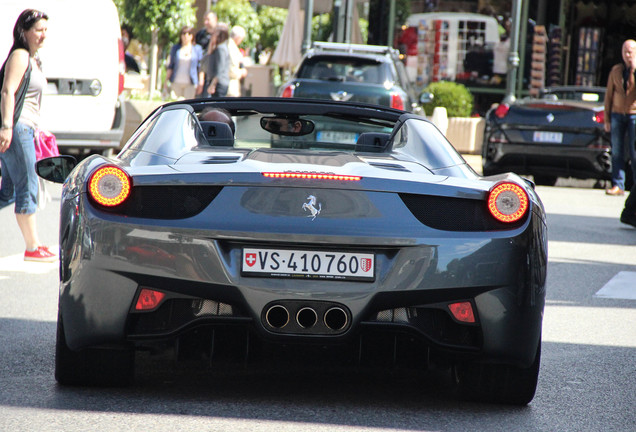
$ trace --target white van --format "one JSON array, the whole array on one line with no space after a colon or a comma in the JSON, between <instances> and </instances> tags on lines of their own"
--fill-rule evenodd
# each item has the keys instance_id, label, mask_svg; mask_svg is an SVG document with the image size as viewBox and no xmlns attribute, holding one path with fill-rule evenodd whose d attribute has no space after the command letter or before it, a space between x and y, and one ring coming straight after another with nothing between
<instances>
[{"instance_id":1,"label":"white van","mask_svg":"<svg viewBox=\"0 0 636 432\"><path fill-rule=\"evenodd\" d=\"M6 58L13 42L13 27L20 13L27 8L34 8L47 14L49 18L47 38L40 52L44 72L48 81L48 87L43 98L41 114L41 127L54 133L62 153L81 155L97 152L108 155L119 148L125 124L124 102L122 96L125 64L118 14L114 3L110 0L0 0L0 63Z\"/></svg>"}]
</instances>

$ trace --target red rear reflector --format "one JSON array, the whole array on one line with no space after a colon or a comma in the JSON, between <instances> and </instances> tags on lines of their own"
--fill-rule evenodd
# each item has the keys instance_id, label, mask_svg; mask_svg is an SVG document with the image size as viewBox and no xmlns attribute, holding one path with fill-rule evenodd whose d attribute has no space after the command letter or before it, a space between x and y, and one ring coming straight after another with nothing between
<instances>
[{"instance_id":1,"label":"red rear reflector","mask_svg":"<svg viewBox=\"0 0 636 432\"><path fill-rule=\"evenodd\" d=\"M293 97L294 89L294 85L287 85L283 90L281 97L286 98L291 98Z\"/></svg>"},{"instance_id":2,"label":"red rear reflector","mask_svg":"<svg viewBox=\"0 0 636 432\"><path fill-rule=\"evenodd\" d=\"M162 292L144 288L140 293L137 302L135 306L135 310L140 311L146 311L154 309L158 307L166 295Z\"/></svg>"},{"instance_id":3,"label":"red rear reflector","mask_svg":"<svg viewBox=\"0 0 636 432\"><path fill-rule=\"evenodd\" d=\"M333 180L356 181L362 180L360 176L356 176L340 175L320 173L287 172L265 172L261 173L266 177L273 178L283 178L306 179L312 179Z\"/></svg>"},{"instance_id":4,"label":"red rear reflector","mask_svg":"<svg viewBox=\"0 0 636 432\"><path fill-rule=\"evenodd\" d=\"M495 111L495 115L499 118L502 118L506 116L510 108L509 105L505 104L499 104Z\"/></svg>"},{"instance_id":5,"label":"red rear reflector","mask_svg":"<svg viewBox=\"0 0 636 432\"><path fill-rule=\"evenodd\" d=\"M404 110L404 103L402 98L399 94L393 93L391 95L391 108L399 109L400 110Z\"/></svg>"},{"instance_id":6,"label":"red rear reflector","mask_svg":"<svg viewBox=\"0 0 636 432\"><path fill-rule=\"evenodd\" d=\"M600 124L604 124L604 111L598 111L594 116L594 121Z\"/></svg>"},{"instance_id":7,"label":"red rear reflector","mask_svg":"<svg viewBox=\"0 0 636 432\"><path fill-rule=\"evenodd\" d=\"M467 302L461 302L449 304L448 307L455 319L461 322L470 323L476 323L475 318L471 303L466 301Z\"/></svg>"},{"instance_id":8,"label":"red rear reflector","mask_svg":"<svg viewBox=\"0 0 636 432\"><path fill-rule=\"evenodd\" d=\"M523 217L528 209L529 203L528 197L524 189L520 186L514 183L505 182L497 184L490 192L488 199L488 208L491 214L498 220L502 222L509 223L517 221Z\"/></svg>"},{"instance_id":9,"label":"red rear reflector","mask_svg":"<svg viewBox=\"0 0 636 432\"><path fill-rule=\"evenodd\" d=\"M92 174L88 184L89 195L98 203L104 206L111 207L116 206L124 202L130 194L131 190L131 182L129 177L122 169L115 166L108 165L100 168Z\"/></svg>"}]
</instances>

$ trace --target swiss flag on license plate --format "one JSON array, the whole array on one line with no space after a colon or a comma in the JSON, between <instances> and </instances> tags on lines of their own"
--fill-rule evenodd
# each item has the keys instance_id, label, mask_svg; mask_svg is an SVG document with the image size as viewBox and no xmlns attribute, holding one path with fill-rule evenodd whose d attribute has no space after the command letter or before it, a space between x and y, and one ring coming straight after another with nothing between
<instances>
[{"instance_id":1,"label":"swiss flag on license plate","mask_svg":"<svg viewBox=\"0 0 636 432\"><path fill-rule=\"evenodd\" d=\"M255 264L257 260L256 257L256 253L246 253L245 256L245 263L250 267L251 267Z\"/></svg>"}]
</instances>

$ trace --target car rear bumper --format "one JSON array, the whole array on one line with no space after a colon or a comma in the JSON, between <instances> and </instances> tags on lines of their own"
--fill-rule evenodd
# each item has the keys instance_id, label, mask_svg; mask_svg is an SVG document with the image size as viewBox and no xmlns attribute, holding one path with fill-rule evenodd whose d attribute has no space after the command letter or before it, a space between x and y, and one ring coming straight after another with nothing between
<instances>
[{"instance_id":1,"label":"car rear bumper","mask_svg":"<svg viewBox=\"0 0 636 432\"><path fill-rule=\"evenodd\" d=\"M333 345L350 343L365 330L380 329L400 334L407 333L437 351L457 356L477 356L488 361L526 365L532 362L540 336L545 293L545 271L547 263L544 221L534 213L523 227L509 232L473 233L465 238L452 235L406 242L389 239L346 238L304 235L302 245L333 243L343 248L374 251L376 258L376 276L374 282L310 280L242 276L240 269L242 246L251 244L239 233L227 233L210 236L210 232L184 228L141 227L85 208L78 237L63 258L64 280L61 286L60 305L65 325L67 343L71 349L145 343L177 339L196 327L240 325L262 340L284 343L300 343ZM166 293L165 301L157 308L149 311L135 311L134 306L142 287ZM448 303L470 301L476 316L476 323L461 323L449 312ZM291 325L270 326L266 313L277 304L287 309ZM324 325L326 311L340 307L346 316L346 325L335 329ZM317 324L307 327L298 324L298 314L304 306L317 312ZM278 242L289 244L290 238Z\"/></svg>"},{"instance_id":2,"label":"car rear bumper","mask_svg":"<svg viewBox=\"0 0 636 432\"><path fill-rule=\"evenodd\" d=\"M611 180L611 154L609 149L580 147L535 145L526 143L495 143L487 142L484 147L482 160L484 176L508 172L526 175L542 175L560 177L571 177L585 179L589 178Z\"/></svg>"}]
</instances>

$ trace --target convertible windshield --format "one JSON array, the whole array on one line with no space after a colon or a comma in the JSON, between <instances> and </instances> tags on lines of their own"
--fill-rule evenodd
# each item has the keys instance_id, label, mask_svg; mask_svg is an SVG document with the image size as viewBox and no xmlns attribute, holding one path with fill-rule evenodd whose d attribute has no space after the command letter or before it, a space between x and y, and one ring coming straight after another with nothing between
<instances>
[{"instance_id":1,"label":"convertible windshield","mask_svg":"<svg viewBox=\"0 0 636 432\"><path fill-rule=\"evenodd\" d=\"M123 150L152 154L152 158L166 158L177 160L189 151L247 151L257 149L279 149L287 151L334 151L356 153L393 154L401 158L413 160L433 170L462 164L463 160L438 129L422 117L413 116L399 123L399 115L383 116L361 115L355 112L339 111L312 112L308 114L291 111L278 112L270 110L263 112L252 109L237 109L221 114L222 110L196 111L191 105L171 105L144 122ZM157 159L157 163L166 163L162 160ZM217 121L223 118L228 121Z\"/></svg>"},{"instance_id":2,"label":"convertible windshield","mask_svg":"<svg viewBox=\"0 0 636 432\"><path fill-rule=\"evenodd\" d=\"M141 150L176 159L185 152L196 148L202 150L213 148L217 149L232 148L236 149L281 148L291 149L357 151L380 152L386 150L389 136L393 129L394 122L380 119L367 119L355 116L337 115L328 113L321 115L314 114L306 115L247 112L232 115L232 128L226 128L218 123L203 120L201 115L188 108L173 107L148 120L127 145L127 150ZM369 133L375 134L369 139Z\"/></svg>"}]
</instances>

